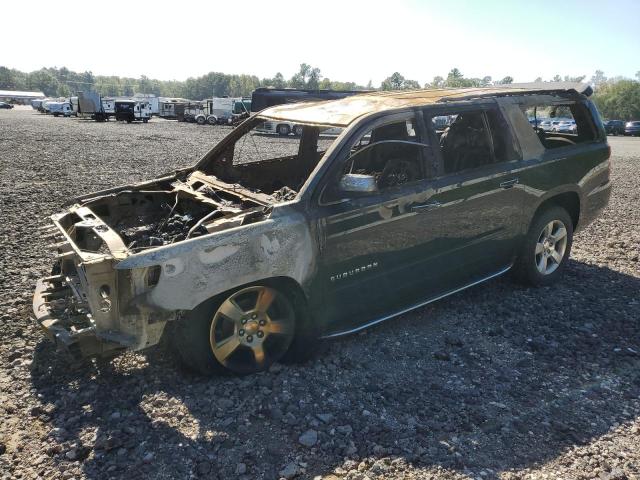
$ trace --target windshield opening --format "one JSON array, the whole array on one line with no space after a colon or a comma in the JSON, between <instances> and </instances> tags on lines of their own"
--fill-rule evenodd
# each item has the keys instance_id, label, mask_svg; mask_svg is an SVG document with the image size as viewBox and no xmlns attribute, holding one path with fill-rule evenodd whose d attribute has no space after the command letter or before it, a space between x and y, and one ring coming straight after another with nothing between
<instances>
[{"instance_id":1,"label":"windshield opening","mask_svg":"<svg viewBox=\"0 0 640 480\"><path fill-rule=\"evenodd\" d=\"M210 174L227 183L240 185L255 192L271 195L274 199L284 201L293 199L310 174L341 132L341 128L263 119L256 117L251 128L229 145L205 167L205 173Z\"/></svg>"}]
</instances>

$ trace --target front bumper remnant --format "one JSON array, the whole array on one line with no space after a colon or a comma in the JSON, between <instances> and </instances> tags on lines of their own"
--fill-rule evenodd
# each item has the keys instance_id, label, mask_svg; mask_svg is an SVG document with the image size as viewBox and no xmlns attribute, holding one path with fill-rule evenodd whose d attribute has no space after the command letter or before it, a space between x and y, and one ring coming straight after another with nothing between
<instances>
[{"instance_id":1,"label":"front bumper remnant","mask_svg":"<svg viewBox=\"0 0 640 480\"><path fill-rule=\"evenodd\" d=\"M127 342L113 341L98 334L90 315L77 308L77 294L68 278L59 275L55 275L38 280L33 298L33 312L37 323L50 339L54 341L58 349L70 353L74 358L79 359L83 357L100 356L119 350L125 349L131 345Z\"/></svg>"}]
</instances>

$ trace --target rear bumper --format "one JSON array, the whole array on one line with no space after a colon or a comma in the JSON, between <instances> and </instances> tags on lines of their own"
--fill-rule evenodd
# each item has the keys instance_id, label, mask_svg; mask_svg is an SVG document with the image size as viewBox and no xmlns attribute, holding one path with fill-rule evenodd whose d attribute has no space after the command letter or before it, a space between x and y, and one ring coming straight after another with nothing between
<instances>
[{"instance_id":1,"label":"rear bumper","mask_svg":"<svg viewBox=\"0 0 640 480\"><path fill-rule=\"evenodd\" d=\"M33 313L37 324L56 345L57 349L67 352L75 358L110 355L120 350L125 349L130 345L98 337L90 315L77 309L74 288L63 276L53 276L38 280L33 297Z\"/></svg>"}]
</instances>

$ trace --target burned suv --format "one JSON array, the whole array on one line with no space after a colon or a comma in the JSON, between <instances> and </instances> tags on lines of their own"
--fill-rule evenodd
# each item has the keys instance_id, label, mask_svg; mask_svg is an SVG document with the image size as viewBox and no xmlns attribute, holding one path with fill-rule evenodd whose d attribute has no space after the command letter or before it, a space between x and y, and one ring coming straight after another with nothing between
<instances>
[{"instance_id":1,"label":"burned suv","mask_svg":"<svg viewBox=\"0 0 640 480\"><path fill-rule=\"evenodd\" d=\"M154 346L168 331L185 363L204 373L227 370L243 374L261 370L279 359L304 355L317 340L351 333L510 271L518 280L534 285L549 285L560 277L569 257L574 232L590 223L609 200L610 147L587 85L542 83L466 89L368 93L326 102L291 104L268 108L244 121L194 166L151 181L114 188L72 199L64 212L54 215L49 232L55 240L56 260L52 275L38 282L34 298L35 319L57 344L79 356L105 355ZM573 118L577 127L575 133L558 133L532 127L529 118ZM304 126L299 138L256 133L265 121L293 123Z\"/></svg>"}]
</instances>

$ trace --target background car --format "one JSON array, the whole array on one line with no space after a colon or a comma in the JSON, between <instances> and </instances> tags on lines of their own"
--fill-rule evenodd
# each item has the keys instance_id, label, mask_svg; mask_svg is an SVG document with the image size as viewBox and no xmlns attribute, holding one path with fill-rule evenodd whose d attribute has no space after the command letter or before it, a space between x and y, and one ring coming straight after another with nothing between
<instances>
[{"instance_id":1,"label":"background car","mask_svg":"<svg viewBox=\"0 0 640 480\"><path fill-rule=\"evenodd\" d=\"M607 135L624 135L625 131L625 125L624 121L620 120L610 120L603 122Z\"/></svg>"},{"instance_id":2,"label":"background car","mask_svg":"<svg viewBox=\"0 0 640 480\"><path fill-rule=\"evenodd\" d=\"M547 131L552 131L553 127L554 127L553 122L555 121L551 120L544 120L539 123L538 127L546 132Z\"/></svg>"},{"instance_id":3,"label":"background car","mask_svg":"<svg viewBox=\"0 0 640 480\"><path fill-rule=\"evenodd\" d=\"M627 122L625 126L624 135L636 136L640 135L640 121L629 121L631 122Z\"/></svg>"},{"instance_id":4,"label":"background car","mask_svg":"<svg viewBox=\"0 0 640 480\"><path fill-rule=\"evenodd\" d=\"M568 133L572 134L576 133L577 129L575 121L571 120L572 121L562 121L557 125L554 127L553 131L559 133Z\"/></svg>"},{"instance_id":5,"label":"background car","mask_svg":"<svg viewBox=\"0 0 640 480\"><path fill-rule=\"evenodd\" d=\"M0 109L10 109L14 108L14 106L5 102L0 102Z\"/></svg>"}]
</instances>

